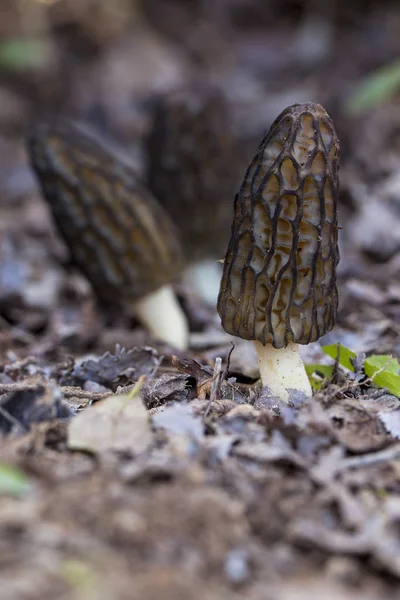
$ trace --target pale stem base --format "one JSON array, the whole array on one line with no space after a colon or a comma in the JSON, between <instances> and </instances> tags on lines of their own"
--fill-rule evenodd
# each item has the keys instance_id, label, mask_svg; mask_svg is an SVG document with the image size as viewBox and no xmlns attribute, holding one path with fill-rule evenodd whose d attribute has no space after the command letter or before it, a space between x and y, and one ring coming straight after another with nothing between
<instances>
[{"instance_id":1,"label":"pale stem base","mask_svg":"<svg viewBox=\"0 0 400 600\"><path fill-rule=\"evenodd\" d=\"M184 273L184 281L203 299L209 304L215 306L217 302L222 274L222 265L214 259L204 259L204 260L194 263L187 268Z\"/></svg>"},{"instance_id":2,"label":"pale stem base","mask_svg":"<svg viewBox=\"0 0 400 600\"><path fill-rule=\"evenodd\" d=\"M273 394L285 402L289 402L289 394L288 390L293 389L299 390L304 393L307 398L312 397L312 389L302 360L299 351L299 345L294 343L289 343L287 347L280 349L276 349L270 344L263 346L259 341L254 341L254 345L257 352L259 364L259 368L263 386L269 388Z\"/></svg>"},{"instance_id":3,"label":"pale stem base","mask_svg":"<svg viewBox=\"0 0 400 600\"><path fill-rule=\"evenodd\" d=\"M179 350L184 350L188 348L189 334L187 320L181 307L171 286L163 286L154 292L146 296L134 304L134 309L138 318L154 337L165 342Z\"/></svg>"}]
</instances>

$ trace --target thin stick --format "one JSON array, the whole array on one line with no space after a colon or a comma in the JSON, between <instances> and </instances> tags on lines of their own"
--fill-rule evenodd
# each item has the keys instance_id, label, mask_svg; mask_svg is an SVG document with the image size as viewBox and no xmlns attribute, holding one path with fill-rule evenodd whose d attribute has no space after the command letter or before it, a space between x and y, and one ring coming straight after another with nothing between
<instances>
[{"instance_id":1,"label":"thin stick","mask_svg":"<svg viewBox=\"0 0 400 600\"><path fill-rule=\"evenodd\" d=\"M28 428L21 422L8 412L7 410L0 406L0 414L1 416L12 424L18 426L18 427L24 429L22 430L28 431Z\"/></svg>"},{"instance_id":2,"label":"thin stick","mask_svg":"<svg viewBox=\"0 0 400 600\"><path fill-rule=\"evenodd\" d=\"M214 370L211 387L210 396L209 402L205 412L204 416L207 417L213 402L218 399L221 382L222 360L219 356L215 360Z\"/></svg>"},{"instance_id":3,"label":"thin stick","mask_svg":"<svg viewBox=\"0 0 400 600\"><path fill-rule=\"evenodd\" d=\"M372 465L394 460L400 459L400 444L396 444L390 448L382 451L362 455L343 459L339 461L335 468L336 473L352 468L358 468Z\"/></svg>"},{"instance_id":4,"label":"thin stick","mask_svg":"<svg viewBox=\"0 0 400 600\"><path fill-rule=\"evenodd\" d=\"M100 400L113 394L113 392L90 392L78 387L68 386L58 386L64 398L76 397L86 399L93 401ZM50 380L46 381L39 381L35 383L16 382L9 384L0 384L0 395L7 394L18 391L36 390L41 387L47 388L51 382Z\"/></svg>"},{"instance_id":5,"label":"thin stick","mask_svg":"<svg viewBox=\"0 0 400 600\"><path fill-rule=\"evenodd\" d=\"M231 342L232 347L231 348L228 354L226 368L224 372L224 379L227 379L230 367L231 357L232 354L234 349L235 349L235 345L234 342Z\"/></svg>"}]
</instances>

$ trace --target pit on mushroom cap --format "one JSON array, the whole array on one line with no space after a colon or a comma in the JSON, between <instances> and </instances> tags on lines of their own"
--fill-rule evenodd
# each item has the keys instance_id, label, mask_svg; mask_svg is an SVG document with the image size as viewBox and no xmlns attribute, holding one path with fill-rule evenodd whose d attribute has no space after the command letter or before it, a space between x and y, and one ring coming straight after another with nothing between
<instances>
[{"instance_id":1,"label":"pit on mushroom cap","mask_svg":"<svg viewBox=\"0 0 400 600\"><path fill-rule=\"evenodd\" d=\"M321 105L310 103L292 105L280 114L261 143L248 169L235 201L233 226L226 256L218 303L218 309L224 329L232 335L255 341L263 384L283 400L288 401L290 389L301 389L307 397L311 395L311 387L298 351L298 344L307 344L318 339L333 327L337 311L336 267L339 259L337 213L339 144L331 119Z\"/></svg>"}]
</instances>

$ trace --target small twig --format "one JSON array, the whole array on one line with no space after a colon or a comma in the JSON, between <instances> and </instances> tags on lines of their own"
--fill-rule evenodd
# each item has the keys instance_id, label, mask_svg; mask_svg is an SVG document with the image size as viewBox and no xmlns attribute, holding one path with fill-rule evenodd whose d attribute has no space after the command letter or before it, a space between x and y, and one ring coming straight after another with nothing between
<instances>
[{"instance_id":1,"label":"small twig","mask_svg":"<svg viewBox=\"0 0 400 600\"><path fill-rule=\"evenodd\" d=\"M113 394L111 390L108 392L93 392L87 391L81 388L70 386L60 386L60 389L64 397L67 398L74 397L88 399L92 401L95 401L103 399Z\"/></svg>"},{"instance_id":2,"label":"small twig","mask_svg":"<svg viewBox=\"0 0 400 600\"><path fill-rule=\"evenodd\" d=\"M27 431L28 431L28 428L5 409L4 408L0 406L0 414L1 416L12 424Z\"/></svg>"},{"instance_id":3,"label":"small twig","mask_svg":"<svg viewBox=\"0 0 400 600\"><path fill-rule=\"evenodd\" d=\"M164 359L164 356L162 355L161 354L155 362L155 364L152 369L148 376L148 379L153 379L160 368L161 365Z\"/></svg>"},{"instance_id":4,"label":"small twig","mask_svg":"<svg viewBox=\"0 0 400 600\"><path fill-rule=\"evenodd\" d=\"M117 412L117 416L120 416L126 408L127 404L133 400L133 398L140 394L143 384L146 380L147 379L146 375L141 375L133 387L129 392L125 394L126 398L125 399L121 404L120 408Z\"/></svg>"},{"instance_id":5,"label":"small twig","mask_svg":"<svg viewBox=\"0 0 400 600\"><path fill-rule=\"evenodd\" d=\"M338 387L335 391L335 396L340 395L347 399L348 397L346 393L357 389L369 384L374 384L373 379L380 371L375 373L370 377L365 376L365 378L362 382L356 379L352 380L347 380L342 386ZM385 388L381 388L382 392ZM316 393L319 394L320 390Z\"/></svg>"},{"instance_id":6,"label":"small twig","mask_svg":"<svg viewBox=\"0 0 400 600\"><path fill-rule=\"evenodd\" d=\"M228 354L227 359L227 363L226 368L224 371L224 379L227 379L230 367L231 356L235 347L235 346L234 342L231 342L232 347L231 348Z\"/></svg>"},{"instance_id":7,"label":"small twig","mask_svg":"<svg viewBox=\"0 0 400 600\"><path fill-rule=\"evenodd\" d=\"M5 394L11 393L17 391L28 390L32 390L36 389L41 386L44 386L46 383L39 381L35 383L31 383L17 382L9 384L0 384L0 395Z\"/></svg>"},{"instance_id":8,"label":"small twig","mask_svg":"<svg viewBox=\"0 0 400 600\"><path fill-rule=\"evenodd\" d=\"M112 395L113 391L103 393L87 391L81 388L72 386L60 386L59 388L64 398L74 397L87 399L91 401L97 401ZM17 382L9 384L0 384L0 395L7 394L18 391L24 391L35 390L40 387L48 387L51 381L37 381L39 382L31 383Z\"/></svg>"},{"instance_id":9,"label":"small twig","mask_svg":"<svg viewBox=\"0 0 400 600\"><path fill-rule=\"evenodd\" d=\"M211 407L212 403L219 399L219 393L221 385L221 380L222 360L219 356L215 360L214 371L212 379L210 395L209 403L208 404L204 416L207 417Z\"/></svg>"},{"instance_id":10,"label":"small twig","mask_svg":"<svg viewBox=\"0 0 400 600\"><path fill-rule=\"evenodd\" d=\"M147 379L147 375L141 375L134 385L132 389L126 394L128 399L131 400L137 395L139 395L141 392L142 387L144 383Z\"/></svg>"},{"instance_id":11,"label":"small twig","mask_svg":"<svg viewBox=\"0 0 400 600\"><path fill-rule=\"evenodd\" d=\"M332 382L337 383L337 378L338 378L340 362L339 361L340 357L340 353L341 345L339 341L337 344L337 352L334 364L333 366L331 378L330 378Z\"/></svg>"},{"instance_id":12,"label":"small twig","mask_svg":"<svg viewBox=\"0 0 400 600\"><path fill-rule=\"evenodd\" d=\"M365 353L358 353L355 358L350 358L350 361L354 368L354 373L356 377L365 377L365 374L363 368L364 362L366 357Z\"/></svg>"},{"instance_id":13,"label":"small twig","mask_svg":"<svg viewBox=\"0 0 400 600\"><path fill-rule=\"evenodd\" d=\"M213 401L219 399L220 382L222 366L222 360L219 356L215 359L215 363L210 396L210 400Z\"/></svg>"},{"instance_id":14,"label":"small twig","mask_svg":"<svg viewBox=\"0 0 400 600\"><path fill-rule=\"evenodd\" d=\"M338 472L351 468L359 468L393 460L400 459L400 444L396 444L388 449L377 452L342 459L338 463L335 469Z\"/></svg>"}]
</instances>

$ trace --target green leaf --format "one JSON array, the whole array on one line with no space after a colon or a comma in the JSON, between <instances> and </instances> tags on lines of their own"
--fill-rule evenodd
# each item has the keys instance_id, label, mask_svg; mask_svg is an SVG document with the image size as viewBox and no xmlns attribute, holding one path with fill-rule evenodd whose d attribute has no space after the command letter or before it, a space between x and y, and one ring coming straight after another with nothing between
<instances>
[{"instance_id":1,"label":"green leaf","mask_svg":"<svg viewBox=\"0 0 400 600\"><path fill-rule=\"evenodd\" d=\"M30 489L30 485L28 480L24 473L19 469L6 463L0 463L0 494L19 497L25 495Z\"/></svg>"},{"instance_id":2,"label":"green leaf","mask_svg":"<svg viewBox=\"0 0 400 600\"><path fill-rule=\"evenodd\" d=\"M350 359L356 359L356 353L350 350L344 346L340 344L334 344L330 345L322 346L323 352L332 358L336 361L338 354L338 348L339 350L339 357L338 361L341 366L353 372L354 372L354 367Z\"/></svg>"},{"instance_id":3,"label":"green leaf","mask_svg":"<svg viewBox=\"0 0 400 600\"><path fill-rule=\"evenodd\" d=\"M389 99L400 89L400 59L379 69L370 75L359 84L349 98L346 107L348 113L356 115L369 110Z\"/></svg>"},{"instance_id":4,"label":"green leaf","mask_svg":"<svg viewBox=\"0 0 400 600\"><path fill-rule=\"evenodd\" d=\"M16 71L18 71L42 66L48 59L49 53L49 48L48 43L43 40L33 39L11 39L0 43L0 67Z\"/></svg>"},{"instance_id":5,"label":"green leaf","mask_svg":"<svg viewBox=\"0 0 400 600\"><path fill-rule=\"evenodd\" d=\"M61 573L66 582L72 587L79 589L91 587L94 580L94 573L91 566L82 561L74 559L66 559L61 565Z\"/></svg>"},{"instance_id":6,"label":"green leaf","mask_svg":"<svg viewBox=\"0 0 400 600\"><path fill-rule=\"evenodd\" d=\"M319 390L324 382L325 379L329 379L332 375L333 371L333 365L307 364L306 363L305 368L311 385L314 390Z\"/></svg>"},{"instance_id":7,"label":"green leaf","mask_svg":"<svg viewBox=\"0 0 400 600\"><path fill-rule=\"evenodd\" d=\"M394 358L389 355L373 355L365 359L364 364L364 370L367 376L371 378L373 382L377 387L386 388L393 394L400 398L400 365L396 358Z\"/></svg>"},{"instance_id":8,"label":"green leaf","mask_svg":"<svg viewBox=\"0 0 400 600\"><path fill-rule=\"evenodd\" d=\"M392 357L391 355L371 355L370 357L366 358L364 363L364 367L368 366L377 370L383 369L386 371L400 375L400 365L397 359Z\"/></svg>"}]
</instances>

